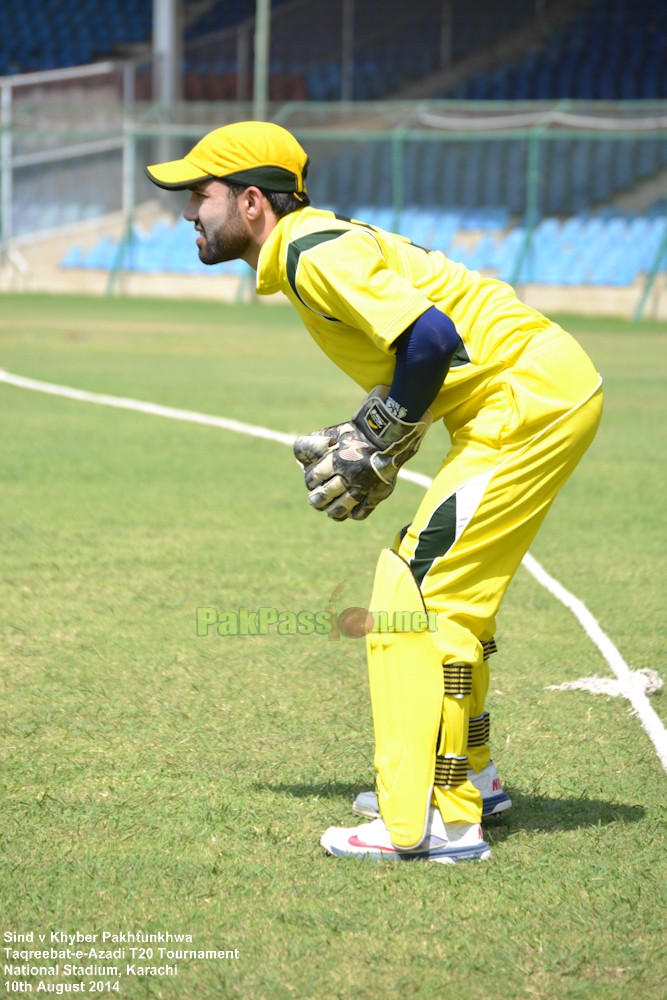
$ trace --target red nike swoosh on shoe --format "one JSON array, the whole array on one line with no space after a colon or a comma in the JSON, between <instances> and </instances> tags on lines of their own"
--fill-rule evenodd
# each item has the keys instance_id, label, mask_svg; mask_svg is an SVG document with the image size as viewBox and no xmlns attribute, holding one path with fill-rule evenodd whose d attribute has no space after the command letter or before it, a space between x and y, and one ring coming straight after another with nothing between
<instances>
[{"instance_id":1,"label":"red nike swoosh on shoe","mask_svg":"<svg viewBox=\"0 0 667 1000\"><path fill-rule=\"evenodd\" d=\"M348 845L355 847L360 847L388 852L399 853L403 853L392 847L387 847L383 845L374 845L360 840L356 834L348 838Z\"/></svg>"}]
</instances>

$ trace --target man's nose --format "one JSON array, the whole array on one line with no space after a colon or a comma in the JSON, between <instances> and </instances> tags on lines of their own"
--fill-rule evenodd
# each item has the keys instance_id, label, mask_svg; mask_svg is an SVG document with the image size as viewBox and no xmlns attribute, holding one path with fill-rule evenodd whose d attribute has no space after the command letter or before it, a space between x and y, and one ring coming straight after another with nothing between
<instances>
[{"instance_id":1,"label":"man's nose","mask_svg":"<svg viewBox=\"0 0 667 1000\"><path fill-rule=\"evenodd\" d=\"M188 221L195 221L197 217L197 212L194 203L194 199L191 198L188 202L183 212L183 217Z\"/></svg>"}]
</instances>

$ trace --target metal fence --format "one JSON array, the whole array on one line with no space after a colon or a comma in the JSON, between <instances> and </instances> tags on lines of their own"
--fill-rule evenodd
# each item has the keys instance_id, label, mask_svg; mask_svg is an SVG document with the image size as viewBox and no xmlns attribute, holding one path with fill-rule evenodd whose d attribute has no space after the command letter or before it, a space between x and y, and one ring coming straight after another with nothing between
<instances>
[{"instance_id":1,"label":"metal fence","mask_svg":"<svg viewBox=\"0 0 667 1000\"><path fill-rule=\"evenodd\" d=\"M0 78L0 245L5 246L13 237L50 229L68 222L75 222L123 208L122 175L123 151L128 146L127 129L131 128L134 103L134 66L104 62L66 71L50 71Z\"/></svg>"},{"instance_id":2,"label":"metal fence","mask_svg":"<svg viewBox=\"0 0 667 1000\"><path fill-rule=\"evenodd\" d=\"M294 132L310 153L309 191L313 202L345 214L372 215L370 221L405 230L410 222L408 235L448 250L452 218L460 229L515 232L504 260L504 276L513 281L535 281L539 242L546 221L577 218L648 217L667 233L667 102L583 103L570 102L480 103L436 102L291 102L270 104L269 116ZM0 80L0 233L5 250L17 239L116 212L123 213L126 232L130 235L137 205L164 196L144 177L144 165L184 153L210 128L252 116L251 104L240 102L191 102L165 107L133 101L133 67L102 64L86 68L64 86L55 73ZM656 245L653 224L653 259L643 258L642 267L647 289L667 263L667 235ZM483 268L486 262L480 251L473 263ZM165 209L174 205L173 197L165 196ZM585 284L588 276L582 269L578 279Z\"/></svg>"},{"instance_id":3,"label":"metal fence","mask_svg":"<svg viewBox=\"0 0 667 1000\"><path fill-rule=\"evenodd\" d=\"M667 269L667 102L605 105L598 104L466 104L451 102L337 105L294 102L274 108L273 118L295 133L311 156L308 190L314 203L402 232L423 245L454 252L470 266L491 270L513 284L531 282L626 285L643 282L638 315L660 271ZM178 109L159 124L155 110L134 126L131 140L136 171L134 195L141 200L155 195L140 166L158 160L156 143L169 142L169 156L181 156L206 129L241 116L237 107L221 106L216 117L202 107L198 124L180 125ZM624 224L609 229L601 224L616 218Z\"/></svg>"}]
</instances>

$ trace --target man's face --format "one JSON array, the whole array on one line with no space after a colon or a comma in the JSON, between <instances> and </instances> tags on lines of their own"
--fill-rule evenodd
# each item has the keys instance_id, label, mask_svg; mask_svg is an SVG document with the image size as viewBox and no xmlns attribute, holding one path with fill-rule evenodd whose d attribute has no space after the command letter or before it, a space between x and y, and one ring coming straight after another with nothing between
<instances>
[{"instance_id":1,"label":"man's face","mask_svg":"<svg viewBox=\"0 0 667 1000\"><path fill-rule=\"evenodd\" d=\"M196 241L201 262L210 265L244 257L251 243L250 234L239 210L238 201L242 195L237 196L222 182L210 179L192 187L189 201L183 214L186 220L194 222L196 231L200 234Z\"/></svg>"}]
</instances>

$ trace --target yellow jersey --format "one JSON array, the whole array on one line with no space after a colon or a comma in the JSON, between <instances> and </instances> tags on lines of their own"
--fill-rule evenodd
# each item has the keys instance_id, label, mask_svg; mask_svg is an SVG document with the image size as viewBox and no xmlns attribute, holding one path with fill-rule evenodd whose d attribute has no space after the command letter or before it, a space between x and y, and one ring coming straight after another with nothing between
<instances>
[{"instance_id":1,"label":"yellow jersey","mask_svg":"<svg viewBox=\"0 0 667 1000\"><path fill-rule=\"evenodd\" d=\"M391 385L394 369L394 340L432 305L448 314L461 339L440 393L430 407L435 418L446 417L462 405L466 412L475 397L483 398L498 375L512 366L529 343L556 326L539 312L520 301L511 286L496 279L486 278L447 258L441 251L423 249L405 238L364 223L340 217L328 211L305 207L281 219L260 249L257 271L257 294L284 293L296 309L311 336L328 357L367 392L377 384Z\"/></svg>"}]
</instances>

